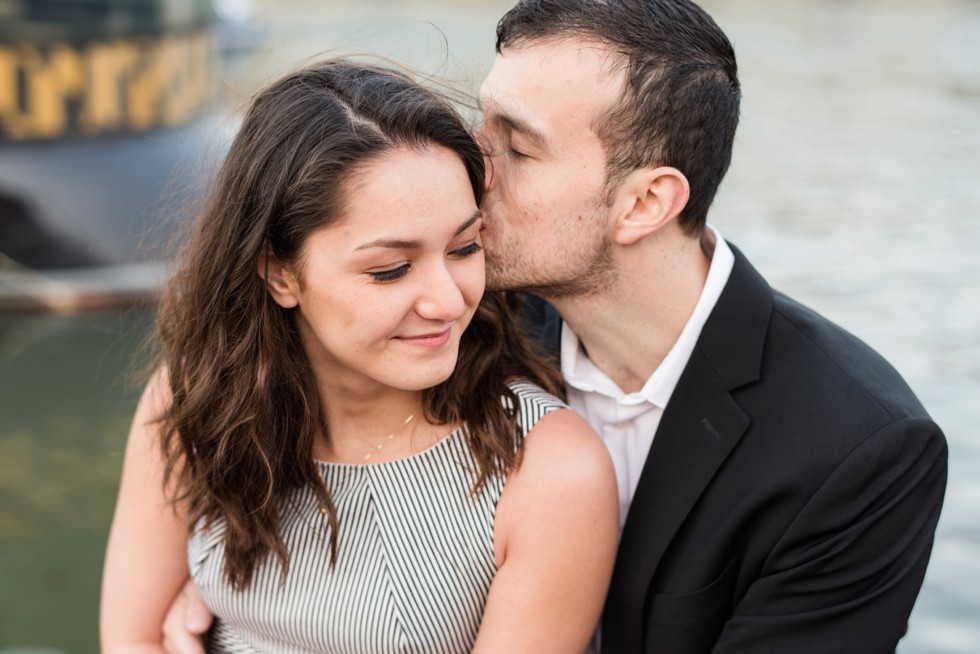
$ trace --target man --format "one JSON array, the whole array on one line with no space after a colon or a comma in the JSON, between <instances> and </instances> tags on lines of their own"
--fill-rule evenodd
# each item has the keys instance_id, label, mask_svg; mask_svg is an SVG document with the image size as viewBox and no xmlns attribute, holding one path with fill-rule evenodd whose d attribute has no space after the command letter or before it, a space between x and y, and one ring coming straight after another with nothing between
<instances>
[{"instance_id":1,"label":"man","mask_svg":"<svg viewBox=\"0 0 980 654\"><path fill-rule=\"evenodd\" d=\"M943 435L896 372L867 346L816 314L771 289L740 253L705 224L709 206L730 162L740 98L733 47L711 18L688 0L594 2L521 1L498 24L498 57L480 92L486 119L482 132L493 165L485 205L488 276L491 287L521 289L552 304L536 306L541 339L560 354L571 406L587 417L612 452L619 485L622 531L615 570L600 630L602 654L650 652L892 652L903 633L926 569L946 482L946 450Z\"/></svg>"}]
</instances>

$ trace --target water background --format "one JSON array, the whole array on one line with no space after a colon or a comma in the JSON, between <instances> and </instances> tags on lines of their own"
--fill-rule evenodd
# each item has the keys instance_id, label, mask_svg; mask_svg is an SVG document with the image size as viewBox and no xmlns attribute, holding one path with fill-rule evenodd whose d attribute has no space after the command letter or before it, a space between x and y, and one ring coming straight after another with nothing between
<instances>
[{"instance_id":1,"label":"water background","mask_svg":"<svg viewBox=\"0 0 980 654\"><path fill-rule=\"evenodd\" d=\"M929 570L901 654L974 654L980 651L980 353L980 13L980 3L969 0L865 0L713 1L703 3L735 42L744 94L743 114L732 167L711 213L711 222L742 249L771 283L863 337L897 366L947 433L950 449L949 489ZM0 315L0 654L47 650L84 654L97 652L97 605L101 561L117 483L126 431L137 397L124 378L133 367L135 350L152 323L148 311L131 310L74 316ZM261 0L256 7L268 28L268 45L222 73L223 94L233 106L259 84L321 51L378 52L474 90L493 59L493 25L510 3L489 0L446 3L381 0L366 2Z\"/></svg>"}]
</instances>

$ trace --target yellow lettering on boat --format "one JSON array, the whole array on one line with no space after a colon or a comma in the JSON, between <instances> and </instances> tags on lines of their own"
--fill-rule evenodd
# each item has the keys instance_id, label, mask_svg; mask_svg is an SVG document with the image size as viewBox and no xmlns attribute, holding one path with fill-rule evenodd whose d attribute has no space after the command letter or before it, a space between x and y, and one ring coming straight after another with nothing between
<instances>
[{"instance_id":1,"label":"yellow lettering on boat","mask_svg":"<svg viewBox=\"0 0 980 654\"><path fill-rule=\"evenodd\" d=\"M179 125L191 118L211 100L210 76L211 42L208 32L199 31L188 34L92 41L77 45L62 43L46 45L0 45L0 140L43 140L78 134L90 136L122 132L138 132L159 127Z\"/></svg>"}]
</instances>

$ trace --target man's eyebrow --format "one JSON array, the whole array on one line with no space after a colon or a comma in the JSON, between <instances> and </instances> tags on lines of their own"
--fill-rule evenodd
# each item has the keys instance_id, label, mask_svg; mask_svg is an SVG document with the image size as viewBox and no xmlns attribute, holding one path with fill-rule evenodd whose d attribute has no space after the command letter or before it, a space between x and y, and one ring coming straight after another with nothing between
<instances>
[{"instance_id":1,"label":"man's eyebrow","mask_svg":"<svg viewBox=\"0 0 980 654\"><path fill-rule=\"evenodd\" d=\"M355 251L379 247L383 248L398 249L418 249L423 247L423 242L419 240L413 240L391 239L381 238L361 245L355 248ZM456 229L453 235L454 237L460 235L482 217L482 213L478 209Z\"/></svg>"},{"instance_id":2,"label":"man's eyebrow","mask_svg":"<svg viewBox=\"0 0 980 654\"><path fill-rule=\"evenodd\" d=\"M501 114L496 117L498 121L507 127L513 132L521 134L540 147L545 148L548 142L544 134L533 126L519 118L513 116Z\"/></svg>"},{"instance_id":3,"label":"man's eyebrow","mask_svg":"<svg viewBox=\"0 0 980 654\"><path fill-rule=\"evenodd\" d=\"M548 144L548 140L544 133L526 121L516 116L504 112L502 108L491 100L482 101L485 118L489 120L498 122L512 131L518 133L532 141L534 144L542 148L547 148Z\"/></svg>"}]
</instances>

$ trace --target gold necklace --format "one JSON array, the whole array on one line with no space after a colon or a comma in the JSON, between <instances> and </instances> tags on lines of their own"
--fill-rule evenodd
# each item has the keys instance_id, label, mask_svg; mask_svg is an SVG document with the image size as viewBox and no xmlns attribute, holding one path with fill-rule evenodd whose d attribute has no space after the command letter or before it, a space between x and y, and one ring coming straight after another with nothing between
<instances>
[{"instance_id":1,"label":"gold necklace","mask_svg":"<svg viewBox=\"0 0 980 654\"><path fill-rule=\"evenodd\" d=\"M366 439L362 437L359 433L355 432L355 436L360 440L373 449L363 457L362 461L366 462L373 456L379 452L399 433L414 419L416 413L412 413L391 433L377 444L372 443Z\"/></svg>"},{"instance_id":2,"label":"gold necklace","mask_svg":"<svg viewBox=\"0 0 980 654\"><path fill-rule=\"evenodd\" d=\"M363 457L362 462L368 462L372 456L382 450L387 443L391 441L400 431L414 419L416 413L412 413L396 429L378 444L376 445L365 439L361 435L355 431L355 436L374 450L369 452ZM330 509L325 505L319 505L319 514L326 515Z\"/></svg>"}]
</instances>

